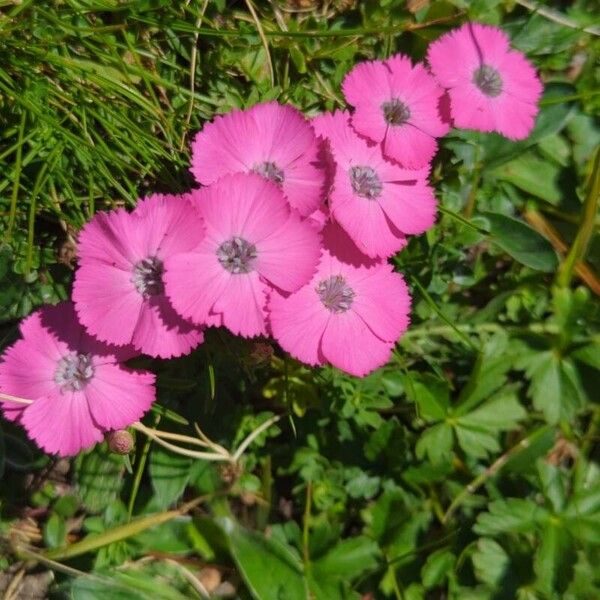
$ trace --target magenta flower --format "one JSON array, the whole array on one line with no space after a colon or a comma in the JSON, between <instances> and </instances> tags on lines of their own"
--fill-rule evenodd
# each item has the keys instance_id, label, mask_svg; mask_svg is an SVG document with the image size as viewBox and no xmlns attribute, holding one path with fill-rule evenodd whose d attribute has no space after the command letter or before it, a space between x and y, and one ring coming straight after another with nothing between
<instances>
[{"instance_id":1,"label":"magenta flower","mask_svg":"<svg viewBox=\"0 0 600 600\"><path fill-rule=\"evenodd\" d=\"M200 184L210 185L224 175L243 172L255 172L280 186L291 206L303 216L307 216L318 208L324 198L325 173L320 160L320 146L310 124L298 110L291 106L269 102L256 105L246 110L239 110L217 117L197 134L192 144L192 162L191 171Z\"/></svg>"},{"instance_id":2,"label":"magenta flower","mask_svg":"<svg viewBox=\"0 0 600 600\"><path fill-rule=\"evenodd\" d=\"M345 247L342 254L337 252L337 236L333 227L328 237L333 242L326 244L317 272L308 284L287 297L276 293L271 294L269 305L271 327L273 335L282 348L298 359L311 365L331 364L355 376L363 376L387 362L396 341L407 328L409 321L410 298L403 276L393 272L390 265L378 263L368 266L356 266L363 260L357 255L351 263L338 257L349 254Z\"/></svg>"},{"instance_id":3,"label":"magenta flower","mask_svg":"<svg viewBox=\"0 0 600 600\"><path fill-rule=\"evenodd\" d=\"M5 417L23 424L29 435L45 452L67 456L73 455L103 440L106 431L122 429L137 421L149 409L155 398L154 375L146 371L134 371L124 366L123 362L135 354L134 348L109 346L88 335L78 322L72 302L63 302L55 306L45 305L24 320L20 328L22 338L6 349L0 364L0 391L18 397L34 401L29 405L6 402L0 402Z\"/></svg>"},{"instance_id":4,"label":"magenta flower","mask_svg":"<svg viewBox=\"0 0 600 600\"><path fill-rule=\"evenodd\" d=\"M187 200L182 197L157 194L140 201L132 214L121 209L107 213L98 213L80 232L78 242L79 267L76 273L72 295L80 321L91 334L106 342L120 345L131 344L148 355L165 358L186 354L203 340L202 330L183 319L175 312L164 293L162 277L164 260L173 255L191 250L203 239L204 229L200 218Z\"/></svg>"},{"instance_id":5,"label":"magenta flower","mask_svg":"<svg viewBox=\"0 0 600 600\"><path fill-rule=\"evenodd\" d=\"M510 49L508 36L497 27L467 22L461 27L442 36L429 46L427 58L433 73L442 86L449 90L451 116L456 127L472 129L487 132L495 131L513 140L526 138L532 130L538 109L537 104L543 89L535 70L522 53Z\"/></svg>"},{"instance_id":6,"label":"magenta flower","mask_svg":"<svg viewBox=\"0 0 600 600\"><path fill-rule=\"evenodd\" d=\"M380 145L370 145L351 128L349 113L339 111L322 117L321 127L327 136L336 167L332 190L329 195L331 215L346 231L360 250L370 257L388 257L405 247L407 241L406 234L421 234L434 224L436 212L436 200L432 189L427 183L428 169L407 170L383 157Z\"/></svg>"},{"instance_id":7,"label":"magenta flower","mask_svg":"<svg viewBox=\"0 0 600 600\"><path fill-rule=\"evenodd\" d=\"M414 169L425 167L432 159L437 149L436 138L446 134L450 128L440 117L439 104L443 91L421 63L413 66L409 57L396 55L385 61L370 61L359 63L345 77L342 86L346 101L356 108L352 116L352 125L359 134L375 142L381 142L385 156L398 162L406 168Z\"/></svg>"},{"instance_id":8,"label":"magenta flower","mask_svg":"<svg viewBox=\"0 0 600 600\"><path fill-rule=\"evenodd\" d=\"M175 309L184 317L198 324L206 323L224 325L234 333L249 337L266 333L265 310L267 294L273 286L287 292L294 291L306 283L314 273L320 253L319 234L309 223L301 221L299 216L290 209L278 185L255 174L226 175L213 185L191 192L190 198L205 224L206 236L199 246L188 252L172 256L165 261L164 279L167 293Z\"/></svg>"}]
</instances>

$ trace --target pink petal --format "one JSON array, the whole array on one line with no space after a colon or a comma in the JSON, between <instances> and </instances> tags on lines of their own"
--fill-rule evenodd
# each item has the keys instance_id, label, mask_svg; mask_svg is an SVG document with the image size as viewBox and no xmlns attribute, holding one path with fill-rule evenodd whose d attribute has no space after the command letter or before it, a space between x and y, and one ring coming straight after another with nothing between
<instances>
[{"instance_id":1,"label":"pink petal","mask_svg":"<svg viewBox=\"0 0 600 600\"><path fill-rule=\"evenodd\" d=\"M383 143L384 153L387 157L397 161L407 168L417 169L426 166L433 158L437 150L437 142L432 136L409 124L397 126L389 126L386 137Z\"/></svg>"},{"instance_id":2,"label":"pink petal","mask_svg":"<svg viewBox=\"0 0 600 600\"><path fill-rule=\"evenodd\" d=\"M395 342L408 327L411 301L408 289L402 275L392 272L390 267L386 265L365 270L361 273L351 278L350 284L356 293L352 308L361 318L370 330L379 338L388 342Z\"/></svg>"},{"instance_id":3,"label":"pink petal","mask_svg":"<svg viewBox=\"0 0 600 600\"><path fill-rule=\"evenodd\" d=\"M436 79L446 88L451 88L472 81L474 71L481 65L480 56L467 25L465 25L447 33L429 45L427 53L427 60Z\"/></svg>"},{"instance_id":4,"label":"pink petal","mask_svg":"<svg viewBox=\"0 0 600 600\"><path fill-rule=\"evenodd\" d=\"M321 303L314 288L317 283L316 279L291 295L285 297L275 292L271 295L269 303L269 314L270 324L273 335L283 349L299 360L307 364L314 365L323 364L323 358L319 353L321 339L329 318L330 314Z\"/></svg>"},{"instance_id":5,"label":"pink petal","mask_svg":"<svg viewBox=\"0 0 600 600\"><path fill-rule=\"evenodd\" d=\"M230 276L218 262L214 249L208 246L208 242L202 244L195 252L185 253L172 256L165 261L165 269L163 277L166 294L176 312L184 318L188 319L197 324L204 324L208 322L210 312L217 299L227 287Z\"/></svg>"},{"instance_id":6,"label":"pink petal","mask_svg":"<svg viewBox=\"0 0 600 600\"><path fill-rule=\"evenodd\" d=\"M144 242L144 248L145 256L162 258L177 253L189 251L198 245L204 236L204 227L198 213L192 206L187 196L182 196L154 194L138 202L133 214L141 219L137 225L141 230L141 236Z\"/></svg>"},{"instance_id":7,"label":"pink petal","mask_svg":"<svg viewBox=\"0 0 600 600\"><path fill-rule=\"evenodd\" d=\"M505 55L500 68L500 72L503 83L503 91L510 96L525 103L537 104L543 90L543 86L535 70L531 64L521 52L511 51Z\"/></svg>"},{"instance_id":8,"label":"pink petal","mask_svg":"<svg viewBox=\"0 0 600 600\"><path fill-rule=\"evenodd\" d=\"M454 124L457 128L474 129L485 132L490 132L495 130L494 104L494 99L487 97L478 90L474 84L468 84L448 90L451 102L451 111Z\"/></svg>"},{"instance_id":9,"label":"pink petal","mask_svg":"<svg viewBox=\"0 0 600 600\"><path fill-rule=\"evenodd\" d=\"M251 169L259 154L258 149L259 142L254 120L247 111L235 110L227 114L216 117L213 122L205 124L203 129L197 134L192 144L192 163L190 169L198 182L204 185L209 185L227 173L245 172Z\"/></svg>"},{"instance_id":10,"label":"pink petal","mask_svg":"<svg viewBox=\"0 0 600 600\"><path fill-rule=\"evenodd\" d=\"M525 139L530 134L534 127L535 123L535 118L538 112L538 107L533 104L522 102L514 98L507 94L503 94L498 97L493 105L493 113L495 120L495 130L510 139L515 140Z\"/></svg>"},{"instance_id":11,"label":"pink petal","mask_svg":"<svg viewBox=\"0 0 600 600\"><path fill-rule=\"evenodd\" d=\"M121 269L127 270L139 260L145 257L144 244L140 236L140 231L132 224L133 218L123 209L118 209L108 213L100 212L95 215L90 222L86 224L78 234L77 253L80 261L92 260Z\"/></svg>"},{"instance_id":12,"label":"pink petal","mask_svg":"<svg viewBox=\"0 0 600 600\"><path fill-rule=\"evenodd\" d=\"M372 258L390 256L405 246L406 241L400 232L393 231L377 199L362 198L353 193L348 176L345 173L337 176L331 196L331 208L334 219L339 223L352 239L360 251Z\"/></svg>"},{"instance_id":13,"label":"pink petal","mask_svg":"<svg viewBox=\"0 0 600 600\"><path fill-rule=\"evenodd\" d=\"M21 421L31 438L47 453L63 456L73 456L82 450L86 449L103 440L103 432L93 419L84 392L67 392L63 393L58 392L38 399L24 410Z\"/></svg>"},{"instance_id":14,"label":"pink petal","mask_svg":"<svg viewBox=\"0 0 600 600\"><path fill-rule=\"evenodd\" d=\"M376 142L380 142L384 140L388 127L383 115L380 103L371 102L373 103L362 103L357 106L352 116L352 127L361 135L368 139Z\"/></svg>"},{"instance_id":15,"label":"pink petal","mask_svg":"<svg viewBox=\"0 0 600 600\"><path fill-rule=\"evenodd\" d=\"M218 298L213 307L212 312L222 316L222 322L232 333L247 337L252 337L266 334L266 300L267 286L260 281L257 271L245 274L229 275L226 287Z\"/></svg>"},{"instance_id":16,"label":"pink petal","mask_svg":"<svg viewBox=\"0 0 600 600\"><path fill-rule=\"evenodd\" d=\"M126 428L139 419L148 411L155 399L154 374L144 371L135 371L116 364L95 365L94 375L83 391L87 400L87 405L95 423L105 430L114 430Z\"/></svg>"},{"instance_id":17,"label":"pink petal","mask_svg":"<svg viewBox=\"0 0 600 600\"><path fill-rule=\"evenodd\" d=\"M285 177L282 188L286 198L293 209L297 210L300 215L306 217L321 206L326 194L326 179L328 166L318 154L319 148L318 146L315 153L310 155L310 160L298 161L289 165L285 171Z\"/></svg>"},{"instance_id":18,"label":"pink petal","mask_svg":"<svg viewBox=\"0 0 600 600\"><path fill-rule=\"evenodd\" d=\"M358 63L345 77L342 84L342 90L348 103L357 108L360 105L366 102L373 103L378 105L390 97L390 75L389 70L383 62L375 60Z\"/></svg>"},{"instance_id":19,"label":"pink petal","mask_svg":"<svg viewBox=\"0 0 600 600\"><path fill-rule=\"evenodd\" d=\"M164 296L156 296L145 302L142 308L133 336L132 343L144 353L154 357L167 358L181 356L187 354L194 348L203 341L204 337L201 329L184 320L178 315Z\"/></svg>"},{"instance_id":20,"label":"pink petal","mask_svg":"<svg viewBox=\"0 0 600 600\"><path fill-rule=\"evenodd\" d=\"M351 309L343 313L333 314L329 320L321 341L321 351L324 357L334 366L354 376L361 377L382 366L389 360L393 346L392 342L385 342L375 336L360 317Z\"/></svg>"},{"instance_id":21,"label":"pink petal","mask_svg":"<svg viewBox=\"0 0 600 600\"><path fill-rule=\"evenodd\" d=\"M432 187L420 182L416 182L412 184L400 183L385 183L382 195L378 198L378 202L385 214L398 230L406 234L420 234L432 227L435 222L437 204Z\"/></svg>"},{"instance_id":22,"label":"pink petal","mask_svg":"<svg viewBox=\"0 0 600 600\"><path fill-rule=\"evenodd\" d=\"M292 214L284 225L275 230L270 236L260 241L258 245L258 256L255 267L261 276L280 289L290 292L298 289L309 281L315 272L321 251L318 233L306 222L301 221L297 216Z\"/></svg>"},{"instance_id":23,"label":"pink petal","mask_svg":"<svg viewBox=\"0 0 600 600\"><path fill-rule=\"evenodd\" d=\"M471 38L472 42L476 48L482 64L487 64L496 65L501 63L509 48L509 39L506 33L498 27L476 23L466 23L463 27Z\"/></svg>"},{"instance_id":24,"label":"pink petal","mask_svg":"<svg viewBox=\"0 0 600 600\"><path fill-rule=\"evenodd\" d=\"M323 228L322 233L323 246L325 250L321 260L321 265L319 268L319 274L324 269L323 265L332 261L337 269L340 264L355 266L371 266L381 261L377 259L370 258L361 251L342 227L335 222L331 221Z\"/></svg>"},{"instance_id":25,"label":"pink petal","mask_svg":"<svg viewBox=\"0 0 600 600\"><path fill-rule=\"evenodd\" d=\"M91 334L104 341L120 345L130 344L144 300L141 294L137 292L132 281L132 270L128 271L108 265L82 260L75 276L72 295L80 322L86 327Z\"/></svg>"}]
</instances>

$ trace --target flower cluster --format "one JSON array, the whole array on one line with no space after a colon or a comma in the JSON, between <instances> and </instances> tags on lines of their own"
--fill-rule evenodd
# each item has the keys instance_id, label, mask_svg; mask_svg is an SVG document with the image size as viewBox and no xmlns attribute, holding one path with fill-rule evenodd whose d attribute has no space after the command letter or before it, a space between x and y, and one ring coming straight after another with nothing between
<instances>
[{"instance_id":1,"label":"flower cluster","mask_svg":"<svg viewBox=\"0 0 600 600\"><path fill-rule=\"evenodd\" d=\"M524 56L510 49L505 35L496 28L470 23L441 37L429 47L427 67L401 55L357 64L345 78L342 91L353 110L322 114L309 120L296 108L271 101L217 117L197 134L192 145L191 171L201 187L179 196L155 194L139 201L132 213L122 209L97 214L78 234L78 262L71 302L43 307L21 323L22 338L5 352L0 368L0 389L4 416L21 422L33 439L48 452L70 456L102 439L107 433L130 425L143 415L155 398L152 373L128 369L123 362L138 353L163 358L183 356L202 342L205 327L222 326L243 337L272 336L289 354L310 365L331 364L355 376L363 376L387 362L396 342L409 324L410 298L404 279L386 260L406 246L408 236L423 233L435 223L436 199L428 179L438 140L454 126L499 132L515 140L527 136L532 127L542 86Z\"/></svg>"}]
</instances>

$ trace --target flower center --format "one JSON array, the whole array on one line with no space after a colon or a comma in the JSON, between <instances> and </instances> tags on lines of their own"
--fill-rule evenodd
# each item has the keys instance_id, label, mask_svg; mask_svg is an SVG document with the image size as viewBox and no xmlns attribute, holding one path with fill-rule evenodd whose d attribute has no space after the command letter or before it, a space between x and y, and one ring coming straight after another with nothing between
<instances>
[{"instance_id":1,"label":"flower center","mask_svg":"<svg viewBox=\"0 0 600 600\"><path fill-rule=\"evenodd\" d=\"M279 185L283 184L284 178L284 172L273 162L269 162L267 161L259 164L255 164L252 168L251 171L258 174L267 179Z\"/></svg>"},{"instance_id":2,"label":"flower center","mask_svg":"<svg viewBox=\"0 0 600 600\"><path fill-rule=\"evenodd\" d=\"M401 125L407 122L411 115L411 111L407 105L397 98L393 98L392 100L382 103L381 108L386 122L391 125Z\"/></svg>"},{"instance_id":3,"label":"flower center","mask_svg":"<svg viewBox=\"0 0 600 600\"><path fill-rule=\"evenodd\" d=\"M382 193L382 183L376 171L372 168L368 166L353 166L348 173L353 191L360 197L371 199L377 198Z\"/></svg>"},{"instance_id":4,"label":"flower center","mask_svg":"<svg viewBox=\"0 0 600 600\"><path fill-rule=\"evenodd\" d=\"M216 254L219 261L223 268L233 274L244 274L253 270L255 260L257 256L256 246L237 236L234 237L222 243L217 250Z\"/></svg>"},{"instance_id":5,"label":"flower center","mask_svg":"<svg viewBox=\"0 0 600 600\"><path fill-rule=\"evenodd\" d=\"M148 257L136 263L133 270L133 274L131 279L137 291L145 298L165 293L162 279L163 269L163 264L157 257Z\"/></svg>"},{"instance_id":6,"label":"flower center","mask_svg":"<svg viewBox=\"0 0 600 600\"><path fill-rule=\"evenodd\" d=\"M317 286L316 291L323 305L330 311L334 313L343 313L351 308L355 295L354 290L349 286L341 275L337 275L321 281Z\"/></svg>"},{"instance_id":7,"label":"flower center","mask_svg":"<svg viewBox=\"0 0 600 600\"><path fill-rule=\"evenodd\" d=\"M473 81L478 88L486 95L490 97L497 97L502 92L503 86L502 78L497 70L490 66L484 64L475 71L473 75Z\"/></svg>"},{"instance_id":8,"label":"flower center","mask_svg":"<svg viewBox=\"0 0 600 600\"><path fill-rule=\"evenodd\" d=\"M92 363L92 356L89 354L78 354L73 352L59 359L54 376L54 381L58 384L62 391L79 391L83 389L94 375L94 367Z\"/></svg>"}]
</instances>

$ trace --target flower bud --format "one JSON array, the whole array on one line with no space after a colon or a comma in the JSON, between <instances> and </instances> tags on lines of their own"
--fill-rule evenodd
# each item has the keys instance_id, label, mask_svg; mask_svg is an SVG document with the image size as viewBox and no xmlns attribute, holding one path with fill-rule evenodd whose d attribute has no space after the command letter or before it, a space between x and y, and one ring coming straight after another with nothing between
<instances>
[{"instance_id":1,"label":"flower bud","mask_svg":"<svg viewBox=\"0 0 600 600\"><path fill-rule=\"evenodd\" d=\"M126 455L130 453L134 446L134 440L132 435L126 430L110 431L106 436L106 441L111 452L121 455Z\"/></svg>"}]
</instances>

